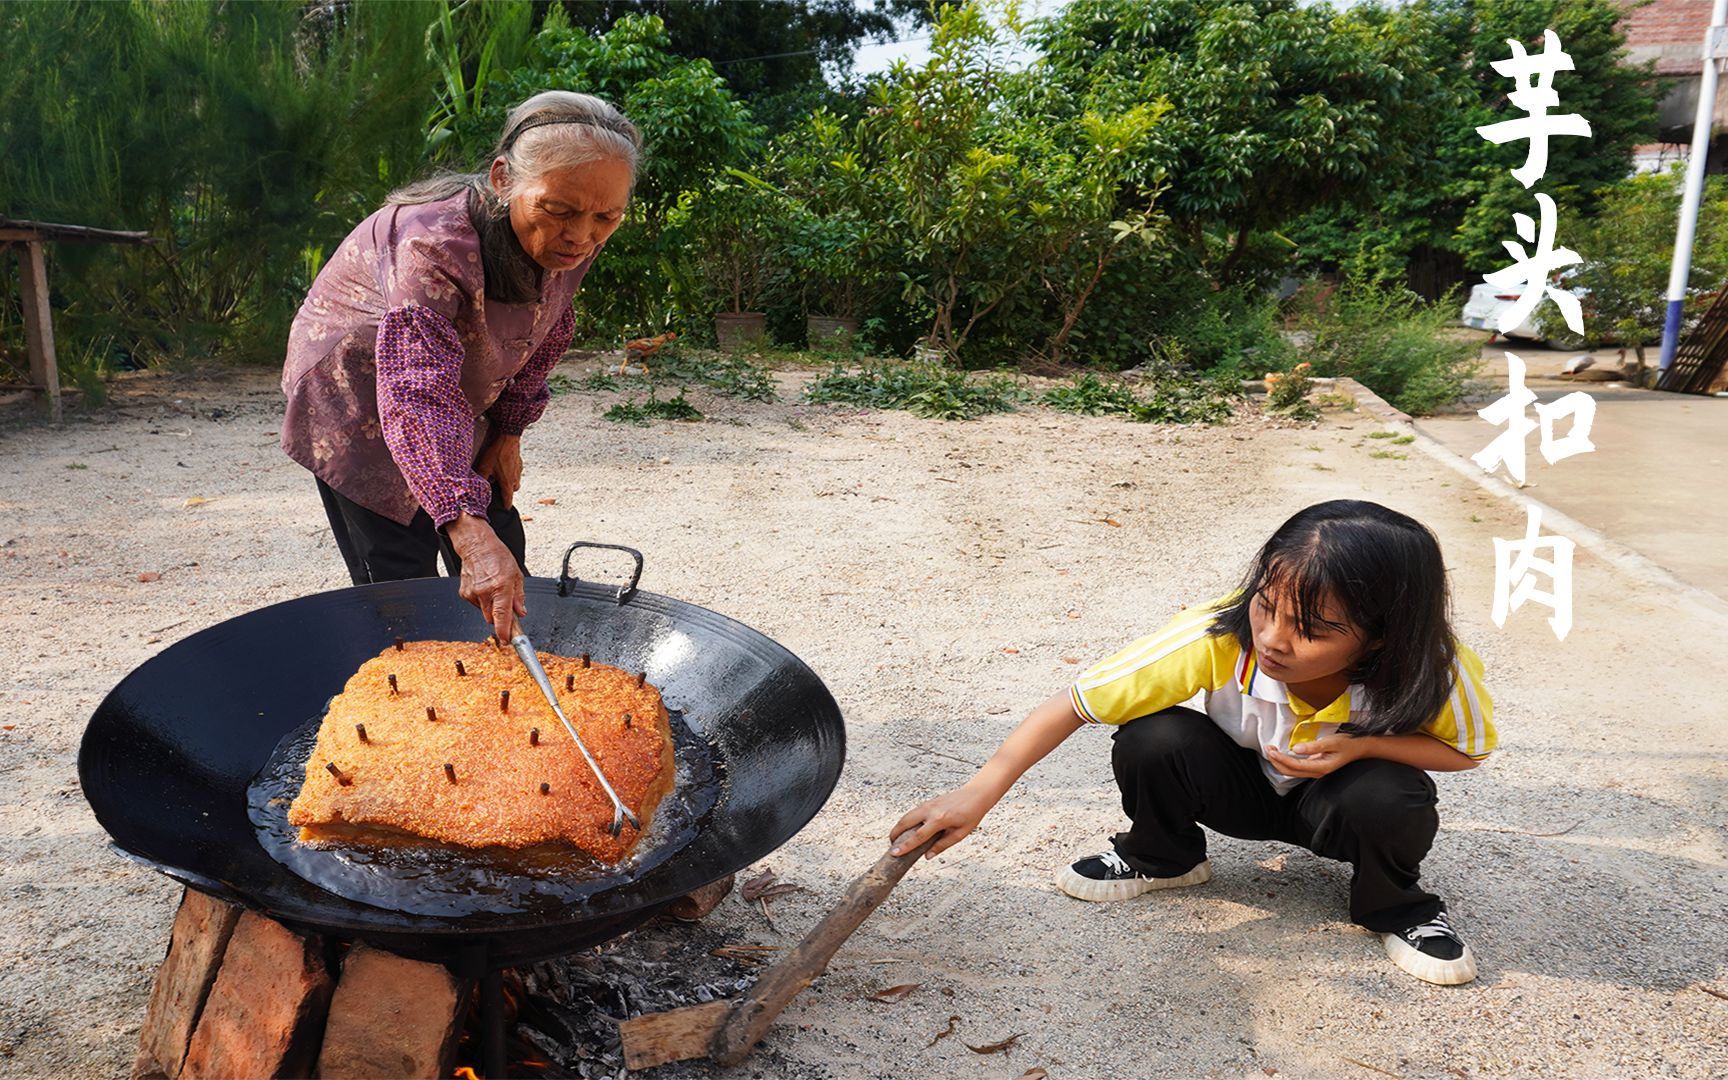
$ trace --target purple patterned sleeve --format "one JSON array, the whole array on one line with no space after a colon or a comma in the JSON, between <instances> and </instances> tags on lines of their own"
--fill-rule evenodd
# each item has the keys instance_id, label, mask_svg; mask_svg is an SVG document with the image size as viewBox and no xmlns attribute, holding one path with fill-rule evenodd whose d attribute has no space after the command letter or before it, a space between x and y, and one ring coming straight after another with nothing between
<instances>
[{"instance_id":1,"label":"purple patterned sleeve","mask_svg":"<svg viewBox=\"0 0 1728 1080\"><path fill-rule=\"evenodd\" d=\"M490 483L472 470L474 416L459 384L465 353L456 330L446 317L426 307L413 304L388 310L380 320L376 342L377 394L383 437L412 494L438 527L465 513L485 518L491 494Z\"/></svg>"},{"instance_id":2,"label":"purple patterned sleeve","mask_svg":"<svg viewBox=\"0 0 1728 1080\"><path fill-rule=\"evenodd\" d=\"M574 309L567 307L561 317L521 370L488 410L486 414L496 430L503 434L519 436L543 414L551 396L547 381L548 375L562 357L574 335Z\"/></svg>"}]
</instances>

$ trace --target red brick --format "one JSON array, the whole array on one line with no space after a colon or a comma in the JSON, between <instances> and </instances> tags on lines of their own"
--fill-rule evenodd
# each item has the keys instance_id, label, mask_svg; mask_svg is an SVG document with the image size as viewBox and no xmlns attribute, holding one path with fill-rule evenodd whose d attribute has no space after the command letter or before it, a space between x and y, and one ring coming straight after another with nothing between
<instances>
[{"instance_id":1,"label":"red brick","mask_svg":"<svg viewBox=\"0 0 1728 1080\"><path fill-rule=\"evenodd\" d=\"M735 875L729 875L717 881L700 887L672 902L666 912L677 920L688 922L699 921L712 911L733 889Z\"/></svg>"},{"instance_id":2,"label":"red brick","mask_svg":"<svg viewBox=\"0 0 1728 1080\"><path fill-rule=\"evenodd\" d=\"M463 1015L466 986L442 966L413 961L359 944L348 953L333 997L316 1074L324 1080L367 1080L371 1078L442 1078L450 1075Z\"/></svg>"},{"instance_id":3,"label":"red brick","mask_svg":"<svg viewBox=\"0 0 1728 1080\"><path fill-rule=\"evenodd\" d=\"M178 1076L193 1033L241 910L192 890L185 891L176 916L166 957L159 969L140 1036L138 1055L132 1071L133 1080Z\"/></svg>"},{"instance_id":4,"label":"red brick","mask_svg":"<svg viewBox=\"0 0 1728 1080\"><path fill-rule=\"evenodd\" d=\"M268 918L246 911L236 925L186 1055L181 1078L272 1078L310 1075L333 984L322 960L322 944L315 938L304 938Z\"/></svg>"}]
</instances>

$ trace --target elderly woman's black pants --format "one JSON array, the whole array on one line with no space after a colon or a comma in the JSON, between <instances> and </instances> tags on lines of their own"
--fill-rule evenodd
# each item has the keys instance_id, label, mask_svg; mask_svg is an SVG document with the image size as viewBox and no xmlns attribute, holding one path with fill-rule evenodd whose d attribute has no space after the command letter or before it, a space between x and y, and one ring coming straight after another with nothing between
<instances>
[{"instance_id":1,"label":"elderly woman's black pants","mask_svg":"<svg viewBox=\"0 0 1728 1080\"><path fill-rule=\"evenodd\" d=\"M1182 875L1207 857L1203 825L1225 835L1252 840L1270 839L1299 845L1321 856L1353 864L1349 913L1354 922L1374 931L1399 931L1429 920L1444 907L1438 897L1418 887L1419 870L1437 832L1437 789L1425 770L1382 759L1361 759L1279 796L1261 770L1259 753L1238 745L1205 714L1179 706L1128 722L1115 731L1112 756L1115 774L1132 827L1113 837L1115 850L1132 868L1161 878Z\"/></svg>"},{"instance_id":2,"label":"elderly woman's black pants","mask_svg":"<svg viewBox=\"0 0 1728 1080\"><path fill-rule=\"evenodd\" d=\"M318 479L317 485L339 551L355 585L437 576L440 556L450 576L460 575L461 562L443 532L436 528L424 510L418 510L409 524L405 526L354 503ZM519 511L504 506L495 483L487 513L489 523L526 575L525 536Z\"/></svg>"}]
</instances>

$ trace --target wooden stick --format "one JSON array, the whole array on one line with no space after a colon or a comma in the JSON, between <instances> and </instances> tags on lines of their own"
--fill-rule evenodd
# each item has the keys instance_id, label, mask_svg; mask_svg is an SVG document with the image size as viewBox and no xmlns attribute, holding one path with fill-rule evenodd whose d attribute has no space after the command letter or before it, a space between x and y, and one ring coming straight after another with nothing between
<instances>
[{"instance_id":1,"label":"wooden stick","mask_svg":"<svg viewBox=\"0 0 1728 1080\"><path fill-rule=\"evenodd\" d=\"M854 881L835 908L783 959L765 971L757 983L738 1000L710 1043L710 1056L723 1067L741 1063L786 1005L825 971L830 960L844 942L885 899L910 868L938 837L933 837L902 857L886 851L872 868Z\"/></svg>"},{"instance_id":2,"label":"wooden stick","mask_svg":"<svg viewBox=\"0 0 1728 1080\"><path fill-rule=\"evenodd\" d=\"M854 881L834 908L791 952L761 974L758 982L740 998L647 1014L622 1021L619 1028L627 1069L636 1070L707 1055L723 1065L741 1062L790 1000L824 971L832 956L940 835L900 858L885 853L870 870Z\"/></svg>"}]
</instances>

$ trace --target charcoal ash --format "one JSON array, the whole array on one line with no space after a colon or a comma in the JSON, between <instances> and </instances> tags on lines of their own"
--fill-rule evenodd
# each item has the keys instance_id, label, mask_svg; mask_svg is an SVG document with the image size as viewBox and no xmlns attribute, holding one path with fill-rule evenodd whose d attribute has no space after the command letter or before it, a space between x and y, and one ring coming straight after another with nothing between
<instances>
[{"instance_id":1,"label":"charcoal ash","mask_svg":"<svg viewBox=\"0 0 1728 1080\"><path fill-rule=\"evenodd\" d=\"M760 965L712 954L735 940L703 925L660 920L589 950L518 970L524 990L511 1040L532 1048L555 1068L536 1069L541 1076L581 1077L585 1080L627 1077L617 1025L624 1019L738 996L755 983ZM693 1061L666 1065L654 1071L655 1080L676 1080L712 1076L712 1063Z\"/></svg>"}]
</instances>

